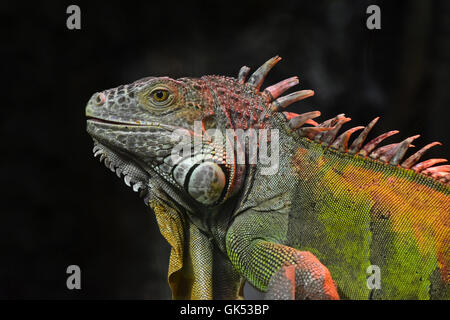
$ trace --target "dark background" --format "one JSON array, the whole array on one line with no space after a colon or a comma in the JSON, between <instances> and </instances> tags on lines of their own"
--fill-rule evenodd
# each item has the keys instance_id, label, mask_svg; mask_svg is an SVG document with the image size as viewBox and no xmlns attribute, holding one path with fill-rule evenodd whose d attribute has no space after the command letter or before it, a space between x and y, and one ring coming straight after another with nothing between
<instances>
[{"instance_id":1,"label":"dark background","mask_svg":"<svg viewBox=\"0 0 450 320\"><path fill-rule=\"evenodd\" d=\"M324 120L342 112L353 118L352 125L365 125L377 115L382 117L371 136L394 129L402 132L388 143L419 133L423 136L414 143L419 147L431 141L442 141L444 145L429 153L426 157L449 157L450 2L446 0L434 1L349 1L241 1L238 5L225 0L220 7L214 2L135 1L93 3L89 2L70 2L34 4L2 1L1 6L2 102L0 126L1 155L0 278L0 298L170 298L166 277L170 248L160 234L153 215L140 198L92 155L92 141L85 131L84 107L89 97L96 91L128 83L145 76L197 77L207 74L235 75L244 63L254 68L278 53L283 59L267 79L266 85L299 74L302 88L316 90L316 96L292 107L292 111L303 112L320 109ZM72 264L80 265L82 272L82 290L69 291L66 287L66 267ZM71 3L81 6L81 30L67 30L66 25L66 9ZM366 9L371 3L381 6L382 30L368 30Z\"/></svg>"}]
</instances>

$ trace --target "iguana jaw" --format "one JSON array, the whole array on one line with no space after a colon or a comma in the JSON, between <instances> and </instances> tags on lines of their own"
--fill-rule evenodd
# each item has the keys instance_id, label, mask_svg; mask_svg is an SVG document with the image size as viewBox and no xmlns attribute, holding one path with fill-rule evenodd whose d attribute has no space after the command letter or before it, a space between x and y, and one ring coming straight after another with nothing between
<instances>
[{"instance_id":1,"label":"iguana jaw","mask_svg":"<svg viewBox=\"0 0 450 320\"><path fill-rule=\"evenodd\" d=\"M159 147L155 149L155 146L167 144L172 138L172 132L178 127L156 123L149 123L140 125L124 123L89 117L87 121L87 131L94 141L94 156L100 156L100 161L104 161L106 167L115 172L118 177L124 179L124 182L136 192L141 191L141 197L150 187L149 180L167 180L173 188L178 188L177 184L171 181L171 175L165 172L160 169L161 165L166 165L162 162L167 156L171 154L171 149L165 150L167 154L162 155Z\"/></svg>"},{"instance_id":2,"label":"iguana jaw","mask_svg":"<svg viewBox=\"0 0 450 320\"><path fill-rule=\"evenodd\" d=\"M126 185L130 187L136 192L140 191L140 196L144 196L147 192L148 181L152 175L151 173L151 169L144 169L138 161L130 157L111 148L106 145L101 143L94 138L94 145L93 152L95 157L99 156L99 160L104 162L105 166L115 173L119 178L123 178Z\"/></svg>"},{"instance_id":3,"label":"iguana jaw","mask_svg":"<svg viewBox=\"0 0 450 320\"><path fill-rule=\"evenodd\" d=\"M114 141L114 136L108 137L108 134L104 134L105 130L111 130L108 132L118 132L127 130L131 127L141 130L166 127L165 129L170 131L174 129L170 126L165 126L158 123L144 124L126 123L91 117L88 114L87 127L87 131L92 137L94 141L94 145L93 152L95 157L99 156L100 161L103 161L106 167L116 174L119 178L123 178L126 185L130 187L136 192L140 191L141 196L145 195L147 191L149 179L157 175L151 166L147 165L125 149L121 150Z\"/></svg>"}]
</instances>

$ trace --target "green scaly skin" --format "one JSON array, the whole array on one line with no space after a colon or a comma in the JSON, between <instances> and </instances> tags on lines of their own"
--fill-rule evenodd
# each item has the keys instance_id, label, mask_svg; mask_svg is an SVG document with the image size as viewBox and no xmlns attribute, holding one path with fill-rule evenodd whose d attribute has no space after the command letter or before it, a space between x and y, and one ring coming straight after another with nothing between
<instances>
[{"instance_id":1,"label":"green scaly skin","mask_svg":"<svg viewBox=\"0 0 450 320\"><path fill-rule=\"evenodd\" d=\"M273 299L449 299L450 193L448 167L419 168L416 163L400 162L411 141L382 149L370 150L361 145L348 147L348 140L335 135L341 124L339 116L318 126L312 119L317 115L304 114L294 119L292 114L279 112L281 108L312 93L307 91L276 99L284 91L298 82L295 78L262 91L258 90L266 74L280 58L274 57L267 62L245 81L249 68L243 67L237 79L219 76L206 76L199 79L185 78L175 80L165 77L149 77L124 86L95 93L86 106L87 130L94 140L94 152L105 164L128 184L145 196L145 201L155 212L161 232L172 247L168 281L175 299L242 299L242 285L247 281ZM263 174L266 164L239 164L228 160L241 152L248 157L251 146L244 143L228 152L218 146L229 141L224 138L227 129L240 130L247 134L252 129L278 130L280 139L271 141L268 150L275 142L280 149L278 168L275 174ZM192 139L184 140L187 132L196 133L196 121L201 121L203 132L213 129L223 133L223 137L197 141L193 158L179 157L171 158L172 150L182 143L188 144ZM368 269L371 265L380 269L380 287L368 286Z\"/></svg>"}]
</instances>

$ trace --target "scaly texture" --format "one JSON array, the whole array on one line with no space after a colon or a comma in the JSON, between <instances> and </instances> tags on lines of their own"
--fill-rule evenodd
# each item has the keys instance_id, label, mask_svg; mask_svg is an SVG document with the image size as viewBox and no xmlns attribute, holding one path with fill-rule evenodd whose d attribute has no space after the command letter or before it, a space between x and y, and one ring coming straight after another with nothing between
<instances>
[{"instance_id":1,"label":"scaly texture","mask_svg":"<svg viewBox=\"0 0 450 320\"><path fill-rule=\"evenodd\" d=\"M285 110L289 105L315 94L311 89L281 95L300 81L295 76L260 90L267 73L281 58L277 56L269 60L249 76L249 67L241 67L237 79L223 76L205 76L199 79L185 78L149 77L124 86L96 93L86 106L87 130L94 140L94 154L144 198L155 213L161 232L172 248L169 270L169 282L175 299L240 299L244 280L266 293L268 299L450 299L450 227L450 165L441 164L447 159L420 160L427 150L441 143L431 142L407 158L408 151L419 135L409 137L400 142L380 146L381 142L398 133L395 129L368 140L371 130L380 118L376 118L366 126L358 126L339 132L351 119L342 114L319 123L314 120L321 115L319 111L296 114ZM267 175L267 158L255 156L255 149L261 155L264 146L279 157L273 173ZM367 286L368 270L375 266L381 271L379 288Z\"/></svg>"}]
</instances>

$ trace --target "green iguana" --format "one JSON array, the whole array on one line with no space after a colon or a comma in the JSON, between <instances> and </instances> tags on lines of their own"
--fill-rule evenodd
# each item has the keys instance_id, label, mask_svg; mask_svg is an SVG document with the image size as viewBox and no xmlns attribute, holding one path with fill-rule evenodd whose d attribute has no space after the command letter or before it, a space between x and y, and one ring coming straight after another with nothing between
<instances>
[{"instance_id":1,"label":"green iguana","mask_svg":"<svg viewBox=\"0 0 450 320\"><path fill-rule=\"evenodd\" d=\"M295 76L260 91L262 83L269 70L281 59L276 55L247 78L250 69L244 65L236 78L221 76L173 79L166 77L151 77L94 94L86 106L87 130L94 140L94 154L136 191L140 191L155 214L162 234L172 247L169 269L169 284L175 299L234 299L243 297L243 283L247 281L273 299L449 299L450 221L450 165L436 165L446 159L418 160L426 151L440 142L430 143L406 159L405 155L416 135L401 142L378 147L379 142L398 132L390 131L366 143L366 137L379 118L362 127L354 127L338 135L342 125L350 120L342 114L319 124L313 120L321 114L317 111L298 114L283 111L288 105L315 94L311 89L281 95L299 82ZM359 136L350 142L351 134L361 129Z\"/></svg>"}]
</instances>

